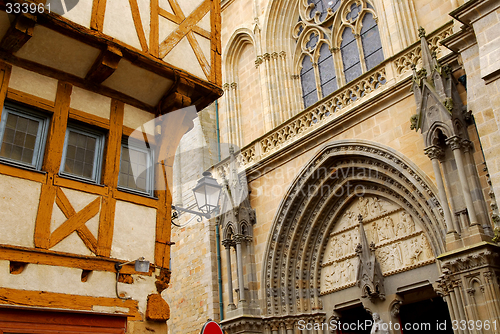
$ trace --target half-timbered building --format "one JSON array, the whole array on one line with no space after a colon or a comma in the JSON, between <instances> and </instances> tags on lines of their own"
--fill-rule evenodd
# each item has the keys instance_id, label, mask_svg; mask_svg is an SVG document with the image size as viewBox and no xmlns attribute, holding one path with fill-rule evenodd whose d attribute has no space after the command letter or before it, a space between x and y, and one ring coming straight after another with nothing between
<instances>
[{"instance_id":1,"label":"half-timbered building","mask_svg":"<svg viewBox=\"0 0 500 334\"><path fill-rule=\"evenodd\" d=\"M151 333L166 333L170 309L164 298L170 277L171 196L166 183L171 178L174 152L182 135L191 128L196 109L201 110L221 95L220 2L216 0L11 0L1 0L0 8L0 193L0 333Z\"/></svg>"}]
</instances>

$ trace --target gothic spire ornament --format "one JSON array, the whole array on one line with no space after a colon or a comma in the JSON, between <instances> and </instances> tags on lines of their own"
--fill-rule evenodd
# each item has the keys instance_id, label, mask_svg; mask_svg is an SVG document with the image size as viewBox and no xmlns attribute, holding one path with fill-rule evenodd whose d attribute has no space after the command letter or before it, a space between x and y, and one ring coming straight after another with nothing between
<instances>
[{"instance_id":1,"label":"gothic spire ornament","mask_svg":"<svg viewBox=\"0 0 500 334\"><path fill-rule=\"evenodd\" d=\"M369 298L370 300L377 299L385 300L384 279L380 265L375 256L375 245L373 242L369 245L363 225L363 215L358 216L360 236L360 242L356 248L356 252L359 259L359 262L357 274L357 285L362 289L362 298Z\"/></svg>"}]
</instances>

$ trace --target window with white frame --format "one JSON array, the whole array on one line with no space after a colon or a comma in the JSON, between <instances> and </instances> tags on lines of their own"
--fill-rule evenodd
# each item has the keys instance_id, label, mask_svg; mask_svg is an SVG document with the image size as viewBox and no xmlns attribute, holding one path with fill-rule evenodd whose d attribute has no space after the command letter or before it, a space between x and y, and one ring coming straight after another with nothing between
<instances>
[{"instance_id":1,"label":"window with white frame","mask_svg":"<svg viewBox=\"0 0 500 334\"><path fill-rule=\"evenodd\" d=\"M61 175L95 183L100 182L104 145L104 134L92 129L69 124L67 128L60 172Z\"/></svg>"},{"instance_id":2,"label":"window with white frame","mask_svg":"<svg viewBox=\"0 0 500 334\"><path fill-rule=\"evenodd\" d=\"M118 182L118 188L152 196L153 194L154 172L152 156L151 150L138 143L136 144L134 140L129 139L129 140L122 142L121 151L120 168Z\"/></svg>"},{"instance_id":3,"label":"window with white frame","mask_svg":"<svg viewBox=\"0 0 500 334\"><path fill-rule=\"evenodd\" d=\"M307 0L300 8L299 20L294 29L293 35L297 42L295 54L297 61L297 72L300 73L304 105L306 108L375 67L384 60L384 56L377 21L377 16L373 4L368 0Z\"/></svg>"},{"instance_id":4,"label":"window with white frame","mask_svg":"<svg viewBox=\"0 0 500 334\"><path fill-rule=\"evenodd\" d=\"M19 106L14 104L6 103L3 108L0 125L0 161L7 163L11 163L30 168L40 170L42 166L45 145L49 123L49 117L45 115L25 107Z\"/></svg>"}]
</instances>

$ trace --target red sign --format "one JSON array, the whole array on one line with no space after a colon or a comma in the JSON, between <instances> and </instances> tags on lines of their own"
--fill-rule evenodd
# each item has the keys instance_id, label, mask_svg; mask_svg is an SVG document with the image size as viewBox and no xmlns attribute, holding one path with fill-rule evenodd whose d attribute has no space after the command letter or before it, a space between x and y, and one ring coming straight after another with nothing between
<instances>
[{"instance_id":1,"label":"red sign","mask_svg":"<svg viewBox=\"0 0 500 334\"><path fill-rule=\"evenodd\" d=\"M200 334L223 334L223 332L219 325L215 322L213 321L208 321L203 327Z\"/></svg>"}]
</instances>

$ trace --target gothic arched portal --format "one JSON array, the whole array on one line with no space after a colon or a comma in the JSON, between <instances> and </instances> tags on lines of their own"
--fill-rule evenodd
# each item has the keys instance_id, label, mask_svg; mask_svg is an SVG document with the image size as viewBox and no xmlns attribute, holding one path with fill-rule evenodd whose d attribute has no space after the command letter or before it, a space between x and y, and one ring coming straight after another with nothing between
<instances>
[{"instance_id":1,"label":"gothic arched portal","mask_svg":"<svg viewBox=\"0 0 500 334\"><path fill-rule=\"evenodd\" d=\"M444 252L446 231L441 207L436 196L436 191L427 177L408 159L392 149L371 142L345 140L326 145L304 168L291 185L276 215L269 237L264 259L263 280L264 317L281 317L285 315L314 315L320 312L332 312L323 307L323 300L331 293L354 286L356 279L347 275L347 269L356 271L356 240L346 239L347 234L355 238L354 234L359 233L356 223L358 214L362 214L369 243L373 241L375 254L382 267L383 276L389 276L434 263L435 256ZM346 274L339 280L331 276L332 267ZM436 279L439 274L439 268L433 264L429 267ZM419 245L423 252L412 254L407 253ZM373 228L378 224L382 225L378 234ZM409 260L402 259L402 252L409 256ZM334 241L339 243L336 248L331 248Z\"/></svg>"}]
</instances>

